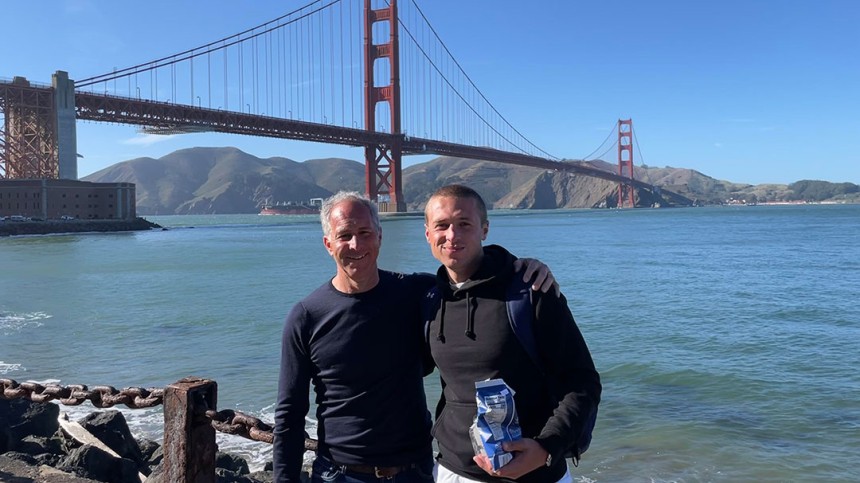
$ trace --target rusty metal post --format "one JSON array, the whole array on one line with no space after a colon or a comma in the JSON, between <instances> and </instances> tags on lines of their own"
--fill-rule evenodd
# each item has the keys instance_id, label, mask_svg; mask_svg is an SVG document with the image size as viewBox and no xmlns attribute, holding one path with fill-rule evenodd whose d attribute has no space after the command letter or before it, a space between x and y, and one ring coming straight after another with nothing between
<instances>
[{"instance_id":1,"label":"rusty metal post","mask_svg":"<svg viewBox=\"0 0 860 483\"><path fill-rule=\"evenodd\" d=\"M209 410L217 410L217 385L215 381L194 377L187 377L165 387L163 402L164 408L163 481L174 483L214 483L216 479L215 468L215 458L217 450L215 431L205 413Z\"/></svg>"}]
</instances>

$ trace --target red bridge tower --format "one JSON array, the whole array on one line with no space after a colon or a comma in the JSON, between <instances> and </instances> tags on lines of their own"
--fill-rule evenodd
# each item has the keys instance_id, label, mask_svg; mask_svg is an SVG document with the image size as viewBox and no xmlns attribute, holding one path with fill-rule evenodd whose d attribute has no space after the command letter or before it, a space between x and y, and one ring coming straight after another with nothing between
<instances>
[{"instance_id":1,"label":"red bridge tower","mask_svg":"<svg viewBox=\"0 0 860 483\"><path fill-rule=\"evenodd\" d=\"M632 181L634 178L633 164L632 127L632 119L623 120L618 119L618 175L629 177ZM633 187L631 184L619 183L618 188L618 208L622 208L628 205L632 208L635 207L635 200Z\"/></svg>"},{"instance_id":2,"label":"red bridge tower","mask_svg":"<svg viewBox=\"0 0 860 483\"><path fill-rule=\"evenodd\" d=\"M391 0L388 8L372 9L370 0L365 0L365 22L364 53L365 81L364 89L365 129L369 131L376 131L376 108L378 103L387 102L389 107L391 136L387 142L365 146L365 163L366 193L369 198L377 203L381 212L406 212L406 206L402 191L401 160L402 156L398 28L396 0ZM388 59L389 64L390 78L387 85L376 86L374 76L374 64L377 59ZM373 43L373 25L379 22L388 22L389 42L378 44Z\"/></svg>"}]
</instances>

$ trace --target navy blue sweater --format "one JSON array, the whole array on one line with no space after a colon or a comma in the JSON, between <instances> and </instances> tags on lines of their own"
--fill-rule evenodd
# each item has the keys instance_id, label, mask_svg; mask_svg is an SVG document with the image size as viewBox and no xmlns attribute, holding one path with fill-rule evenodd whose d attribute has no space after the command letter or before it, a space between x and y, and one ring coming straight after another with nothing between
<instances>
[{"instance_id":1,"label":"navy blue sweater","mask_svg":"<svg viewBox=\"0 0 860 483\"><path fill-rule=\"evenodd\" d=\"M380 282L371 291L357 294L345 294L337 291L329 281L296 304L287 318L283 332L281 369L277 404L275 410L274 449L274 472L277 483L298 481L302 461L305 419L309 409L309 385L313 383L317 406L319 454L341 464L359 464L379 466L395 466L416 462L431 456L430 419L423 388L421 360L423 337L420 300L435 280L428 274L403 275L380 270Z\"/></svg>"}]
</instances>

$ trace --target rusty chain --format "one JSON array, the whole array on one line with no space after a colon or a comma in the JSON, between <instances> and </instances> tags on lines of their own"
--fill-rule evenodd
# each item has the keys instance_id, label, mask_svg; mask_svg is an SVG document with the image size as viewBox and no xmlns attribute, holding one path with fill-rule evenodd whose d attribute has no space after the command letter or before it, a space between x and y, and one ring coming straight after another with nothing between
<instances>
[{"instance_id":1,"label":"rusty chain","mask_svg":"<svg viewBox=\"0 0 860 483\"><path fill-rule=\"evenodd\" d=\"M119 391L111 386L94 386L91 390L85 385L75 385L63 386L55 384L44 385L33 382L19 383L11 379L0 379L0 399L13 399L26 398L33 402L41 403L56 400L65 405L77 406L88 400L97 408L108 408L121 404L133 409L147 408L163 404L163 388L151 388L129 387Z\"/></svg>"},{"instance_id":2,"label":"rusty chain","mask_svg":"<svg viewBox=\"0 0 860 483\"><path fill-rule=\"evenodd\" d=\"M253 440L269 443L273 442L272 426L269 425L256 418L230 409L218 411L210 410L206 411L206 416L212 420L212 426L217 430L229 434L238 435Z\"/></svg>"},{"instance_id":3,"label":"rusty chain","mask_svg":"<svg viewBox=\"0 0 860 483\"><path fill-rule=\"evenodd\" d=\"M91 390L85 385L73 385L63 386L55 384L44 385L33 382L19 383L11 379L0 379L0 399L10 400L23 398L38 403L42 403L56 400L65 405L79 405L88 400L97 408L109 408L122 403L133 410L157 406L163 404L163 388L150 388L130 387L119 391L111 386L94 386ZM205 413L211 421L212 426L218 431L269 444L273 442L272 426L255 417L233 410L227 409L219 411L210 410ZM306 437L304 446L306 450L317 451L317 441Z\"/></svg>"},{"instance_id":4,"label":"rusty chain","mask_svg":"<svg viewBox=\"0 0 860 483\"><path fill-rule=\"evenodd\" d=\"M217 431L240 436L253 440L273 444L273 430L272 426L255 417L233 410L228 409L219 411L210 410L206 412L206 416L212 420L212 425ZM304 444L305 450L312 451L317 451L318 441L306 437Z\"/></svg>"}]
</instances>

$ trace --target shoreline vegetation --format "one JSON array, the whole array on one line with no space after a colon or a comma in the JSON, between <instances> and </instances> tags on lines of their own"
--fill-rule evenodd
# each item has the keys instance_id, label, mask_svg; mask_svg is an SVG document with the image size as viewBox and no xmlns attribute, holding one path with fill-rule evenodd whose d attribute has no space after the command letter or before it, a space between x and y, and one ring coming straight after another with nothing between
<instances>
[{"instance_id":1,"label":"shoreline vegetation","mask_svg":"<svg viewBox=\"0 0 860 483\"><path fill-rule=\"evenodd\" d=\"M128 220L58 220L36 221L0 221L0 237L9 236L55 234L64 233L111 232L140 231L158 229L164 229L159 225L137 216L137 218Z\"/></svg>"}]
</instances>

